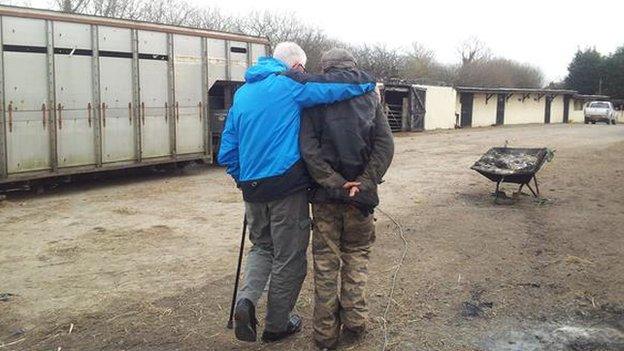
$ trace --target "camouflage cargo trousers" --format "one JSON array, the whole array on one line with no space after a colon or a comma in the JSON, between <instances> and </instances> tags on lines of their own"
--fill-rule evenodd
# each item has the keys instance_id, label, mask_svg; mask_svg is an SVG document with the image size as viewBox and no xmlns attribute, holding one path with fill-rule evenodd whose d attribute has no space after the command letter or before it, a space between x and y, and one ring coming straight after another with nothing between
<instances>
[{"instance_id":1,"label":"camouflage cargo trousers","mask_svg":"<svg viewBox=\"0 0 624 351\"><path fill-rule=\"evenodd\" d=\"M334 347L338 341L341 325L352 330L363 330L366 324L367 316L367 308L365 300L365 288L368 277L368 264L371 247L375 239L375 230L373 220L373 215L364 216L357 208L342 204L312 204L312 210L314 218L313 247L315 293L314 320L313 325L315 342L324 347Z\"/></svg>"}]
</instances>

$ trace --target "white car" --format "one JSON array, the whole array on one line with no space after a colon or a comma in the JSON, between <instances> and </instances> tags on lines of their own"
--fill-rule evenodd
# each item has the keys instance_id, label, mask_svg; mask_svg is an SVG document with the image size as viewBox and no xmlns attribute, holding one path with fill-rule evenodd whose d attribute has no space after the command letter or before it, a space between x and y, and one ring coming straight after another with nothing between
<instances>
[{"instance_id":1,"label":"white car","mask_svg":"<svg viewBox=\"0 0 624 351\"><path fill-rule=\"evenodd\" d=\"M585 107L584 112L584 118L585 124L591 123L594 124L597 122L604 122L608 124L616 124L616 112L611 102L605 101L592 101Z\"/></svg>"}]
</instances>

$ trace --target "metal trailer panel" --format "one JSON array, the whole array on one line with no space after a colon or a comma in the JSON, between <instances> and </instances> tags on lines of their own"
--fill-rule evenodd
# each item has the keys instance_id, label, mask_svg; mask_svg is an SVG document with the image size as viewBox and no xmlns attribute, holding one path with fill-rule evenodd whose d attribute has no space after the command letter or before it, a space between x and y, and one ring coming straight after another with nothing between
<instances>
[{"instance_id":1,"label":"metal trailer panel","mask_svg":"<svg viewBox=\"0 0 624 351\"><path fill-rule=\"evenodd\" d=\"M151 31L147 31L139 30L138 33L139 48L139 52L143 54L167 55L167 37L166 33Z\"/></svg>"},{"instance_id":2,"label":"metal trailer panel","mask_svg":"<svg viewBox=\"0 0 624 351\"><path fill-rule=\"evenodd\" d=\"M104 57L100 56L100 91L102 107L102 162L107 163L132 160L135 158L134 131L132 120L131 102L133 98L132 85L132 63L130 59L122 58Z\"/></svg>"},{"instance_id":3,"label":"metal trailer panel","mask_svg":"<svg viewBox=\"0 0 624 351\"><path fill-rule=\"evenodd\" d=\"M57 108L57 138L59 167L65 167L91 164L95 165L94 107L92 93L92 87L91 56L84 56L55 55L55 80Z\"/></svg>"},{"instance_id":4,"label":"metal trailer panel","mask_svg":"<svg viewBox=\"0 0 624 351\"><path fill-rule=\"evenodd\" d=\"M175 102L176 144L176 154L200 153L204 151L203 125L202 88L202 57L201 38L181 35L173 35L174 41L173 46L174 50Z\"/></svg>"},{"instance_id":5,"label":"metal trailer panel","mask_svg":"<svg viewBox=\"0 0 624 351\"><path fill-rule=\"evenodd\" d=\"M100 96L100 74L99 65L98 26L94 25L91 25L91 39L93 52L91 61L92 67L92 94L94 101L94 134L95 158L96 167L102 167L102 141L101 137L102 133L102 110L103 112Z\"/></svg>"},{"instance_id":6,"label":"metal trailer panel","mask_svg":"<svg viewBox=\"0 0 624 351\"><path fill-rule=\"evenodd\" d=\"M266 46L261 44L257 44L253 43L252 45L251 43L251 54L252 64L253 64L257 63L259 58L263 56L266 56Z\"/></svg>"},{"instance_id":7,"label":"metal trailer panel","mask_svg":"<svg viewBox=\"0 0 624 351\"><path fill-rule=\"evenodd\" d=\"M7 151L7 169L8 173L26 172L51 168L50 149L49 125L44 123L42 107L48 100L47 67L47 58L44 50L35 53L23 52L5 52L3 54L4 73L5 106L7 117L6 145ZM3 44L34 47L45 50L47 40L46 35L46 24L44 20L39 20L3 17ZM19 67L28 67L28 69L19 69Z\"/></svg>"},{"instance_id":8,"label":"metal trailer panel","mask_svg":"<svg viewBox=\"0 0 624 351\"><path fill-rule=\"evenodd\" d=\"M4 57L2 41L3 24L3 19L0 15L0 180L1 180L7 177L6 150L6 135L7 131L6 126L6 121L4 87L4 62L3 57Z\"/></svg>"},{"instance_id":9,"label":"metal trailer panel","mask_svg":"<svg viewBox=\"0 0 624 351\"><path fill-rule=\"evenodd\" d=\"M4 60L5 84L5 106L7 110L7 132L6 136L7 150L7 163L8 173L15 173L47 169L51 169L50 154L49 122L44 124L45 113L42 109L48 98L47 75L47 62L45 54L37 54L14 52L4 52L3 62ZM28 69L16 69L19 67L28 67Z\"/></svg>"},{"instance_id":10,"label":"metal trailer panel","mask_svg":"<svg viewBox=\"0 0 624 351\"><path fill-rule=\"evenodd\" d=\"M43 20L3 16L3 45L15 45L32 46L45 47L47 42L45 34L46 28L46 22Z\"/></svg>"},{"instance_id":11,"label":"metal trailer panel","mask_svg":"<svg viewBox=\"0 0 624 351\"><path fill-rule=\"evenodd\" d=\"M57 155L59 167L66 167L86 165L95 165L96 160L95 137L94 129L95 121L94 113L95 109L92 87L93 83L92 64L92 56L84 54L78 55L71 52L67 54L54 54L55 80L55 88L57 107L57 129ZM91 50L91 29L89 25L57 22L54 26L55 47Z\"/></svg>"},{"instance_id":12,"label":"metal trailer panel","mask_svg":"<svg viewBox=\"0 0 624 351\"><path fill-rule=\"evenodd\" d=\"M139 77L141 105L140 110L142 153L143 158L149 158L167 156L171 155L170 132L166 106L168 101L168 60L146 59L139 58ZM167 35L163 33L138 31L139 43L139 52L157 55L167 55Z\"/></svg>"},{"instance_id":13,"label":"metal trailer panel","mask_svg":"<svg viewBox=\"0 0 624 351\"><path fill-rule=\"evenodd\" d=\"M71 14L55 11L18 7L6 6L0 5L0 15L9 16L57 21L63 21L77 23L135 29L157 31L167 33L172 33L211 38L226 40L234 40L245 41L264 44L269 42L266 38L226 32L188 27L141 21L102 17L102 16L92 16L80 14Z\"/></svg>"},{"instance_id":14,"label":"metal trailer panel","mask_svg":"<svg viewBox=\"0 0 624 351\"><path fill-rule=\"evenodd\" d=\"M99 26L98 30L99 40L99 51L108 51L129 53L132 51L131 38L131 33L130 29L119 28L103 26Z\"/></svg>"},{"instance_id":15,"label":"metal trailer panel","mask_svg":"<svg viewBox=\"0 0 624 351\"><path fill-rule=\"evenodd\" d=\"M92 50L91 35L91 26L87 24L80 24L56 21L57 22L53 22L54 30L54 46L58 48L83 49Z\"/></svg>"},{"instance_id":16,"label":"metal trailer panel","mask_svg":"<svg viewBox=\"0 0 624 351\"><path fill-rule=\"evenodd\" d=\"M142 152L142 132L139 118L140 108L140 90L139 67L138 33L134 28L131 32L132 62L132 94L131 111L134 130L134 141L136 160L137 164L141 162L143 157Z\"/></svg>"},{"instance_id":17,"label":"metal trailer panel","mask_svg":"<svg viewBox=\"0 0 624 351\"><path fill-rule=\"evenodd\" d=\"M201 51L202 59L201 63L202 73L201 77L202 91L202 105L200 111L204 117L202 121L203 133L203 147L205 158L211 162L213 158L212 149L212 134L210 130L211 125L209 100L208 96L210 87L209 84L208 58L208 44L206 38L201 38Z\"/></svg>"},{"instance_id":18,"label":"metal trailer panel","mask_svg":"<svg viewBox=\"0 0 624 351\"><path fill-rule=\"evenodd\" d=\"M207 39L208 47L208 71L210 72L209 77L209 87L211 87L216 81L221 80L227 80L226 47L226 43L224 40L214 39Z\"/></svg>"},{"instance_id":19,"label":"metal trailer panel","mask_svg":"<svg viewBox=\"0 0 624 351\"><path fill-rule=\"evenodd\" d=\"M245 72L248 66L248 47L247 43L238 41L229 41L229 56L230 76L229 80L236 81L244 81Z\"/></svg>"},{"instance_id":20,"label":"metal trailer panel","mask_svg":"<svg viewBox=\"0 0 624 351\"><path fill-rule=\"evenodd\" d=\"M218 80L242 81L246 68L266 51L265 40L224 33L202 36L203 31L152 24L138 24L128 21L113 21L109 28L108 20L74 15L22 12L0 6L0 41L0 71L0 182L43 178L50 176L129 167L145 164L165 163L173 160L208 159L212 154L208 99L208 90Z\"/></svg>"}]
</instances>

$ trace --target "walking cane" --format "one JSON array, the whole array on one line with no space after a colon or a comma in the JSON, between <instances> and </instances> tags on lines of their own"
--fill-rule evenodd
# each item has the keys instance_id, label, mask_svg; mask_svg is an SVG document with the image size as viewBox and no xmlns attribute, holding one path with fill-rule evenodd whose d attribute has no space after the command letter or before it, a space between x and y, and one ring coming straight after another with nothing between
<instances>
[{"instance_id":1,"label":"walking cane","mask_svg":"<svg viewBox=\"0 0 624 351\"><path fill-rule=\"evenodd\" d=\"M238 263L236 274L235 282L231 304L230 313L228 322L227 326L228 330L233 328L233 317L236 301L238 287L239 283L240 273L242 262L246 233L247 225L247 219L245 215L244 217L242 235L239 254Z\"/></svg>"}]
</instances>

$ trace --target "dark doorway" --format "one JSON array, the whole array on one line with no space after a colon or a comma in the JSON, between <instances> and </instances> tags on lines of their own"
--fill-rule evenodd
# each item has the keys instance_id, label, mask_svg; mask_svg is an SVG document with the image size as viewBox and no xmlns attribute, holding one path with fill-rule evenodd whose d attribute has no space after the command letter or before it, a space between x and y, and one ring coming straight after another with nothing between
<instances>
[{"instance_id":1,"label":"dark doorway","mask_svg":"<svg viewBox=\"0 0 624 351\"><path fill-rule=\"evenodd\" d=\"M506 98L506 94L498 94L497 99L496 120L496 125L503 125L504 123L505 106Z\"/></svg>"},{"instance_id":2,"label":"dark doorway","mask_svg":"<svg viewBox=\"0 0 624 351\"><path fill-rule=\"evenodd\" d=\"M569 113L570 97L571 96L568 95L564 96L564 102L563 119L563 123L568 123L569 121Z\"/></svg>"},{"instance_id":3,"label":"dark doorway","mask_svg":"<svg viewBox=\"0 0 624 351\"><path fill-rule=\"evenodd\" d=\"M544 122L545 124L549 124L551 119L551 106L553 97L549 96L546 96L545 101L545 113Z\"/></svg>"},{"instance_id":4,"label":"dark doorway","mask_svg":"<svg viewBox=\"0 0 624 351\"><path fill-rule=\"evenodd\" d=\"M384 90L384 103L388 121L392 131L397 132L404 130L410 130L411 126L408 125L409 119L404 120L403 115L409 113L409 91L408 87L386 87Z\"/></svg>"},{"instance_id":5,"label":"dark doorway","mask_svg":"<svg viewBox=\"0 0 624 351\"><path fill-rule=\"evenodd\" d=\"M211 144L214 151L212 156L216 159L220 145L220 139L222 131L224 127L226 118L229 110L233 102L233 97L235 92L243 83L225 81L216 81L209 90L208 103L210 122L209 131L210 129Z\"/></svg>"},{"instance_id":6,"label":"dark doorway","mask_svg":"<svg viewBox=\"0 0 624 351\"><path fill-rule=\"evenodd\" d=\"M420 131L424 130L424 122L426 110L425 109L426 93L426 89L411 87L411 131Z\"/></svg>"},{"instance_id":7,"label":"dark doorway","mask_svg":"<svg viewBox=\"0 0 624 351\"><path fill-rule=\"evenodd\" d=\"M461 110L461 114L460 127L471 127L472 123L473 103L474 97L474 93L461 93L460 98Z\"/></svg>"}]
</instances>

